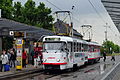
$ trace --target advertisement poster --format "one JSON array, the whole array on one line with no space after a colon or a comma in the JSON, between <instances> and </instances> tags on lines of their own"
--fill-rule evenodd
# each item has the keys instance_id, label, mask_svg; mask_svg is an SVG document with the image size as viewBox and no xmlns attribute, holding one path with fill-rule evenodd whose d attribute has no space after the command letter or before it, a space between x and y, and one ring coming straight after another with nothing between
<instances>
[{"instance_id":1,"label":"advertisement poster","mask_svg":"<svg viewBox=\"0 0 120 80\"><path fill-rule=\"evenodd\" d=\"M17 55L17 62L16 69L20 69L21 71L22 67L22 50L23 40L21 39L17 39L16 42Z\"/></svg>"}]
</instances>

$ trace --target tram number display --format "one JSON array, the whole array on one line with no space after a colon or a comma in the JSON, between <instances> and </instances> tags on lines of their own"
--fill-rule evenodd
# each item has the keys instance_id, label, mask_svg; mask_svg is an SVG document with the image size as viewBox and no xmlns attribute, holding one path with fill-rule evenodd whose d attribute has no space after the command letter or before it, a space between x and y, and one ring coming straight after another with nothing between
<instances>
[{"instance_id":1,"label":"tram number display","mask_svg":"<svg viewBox=\"0 0 120 80\"><path fill-rule=\"evenodd\" d=\"M45 38L46 41L60 41L60 38Z\"/></svg>"}]
</instances>

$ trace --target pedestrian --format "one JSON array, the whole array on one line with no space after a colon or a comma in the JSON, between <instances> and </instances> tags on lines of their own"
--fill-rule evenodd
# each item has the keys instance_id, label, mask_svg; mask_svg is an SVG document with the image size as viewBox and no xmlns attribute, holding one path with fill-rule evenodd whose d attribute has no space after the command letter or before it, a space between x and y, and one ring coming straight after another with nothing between
<instances>
[{"instance_id":1,"label":"pedestrian","mask_svg":"<svg viewBox=\"0 0 120 80\"><path fill-rule=\"evenodd\" d=\"M31 52L31 55L32 65L34 65L34 55L35 53L33 49Z\"/></svg>"},{"instance_id":2,"label":"pedestrian","mask_svg":"<svg viewBox=\"0 0 120 80\"><path fill-rule=\"evenodd\" d=\"M15 66L16 56L13 50L11 52L10 62L10 66L15 68L16 64Z\"/></svg>"},{"instance_id":3,"label":"pedestrian","mask_svg":"<svg viewBox=\"0 0 120 80\"><path fill-rule=\"evenodd\" d=\"M104 57L103 61L105 62L106 58L106 52L104 50L103 55L103 59Z\"/></svg>"},{"instance_id":4,"label":"pedestrian","mask_svg":"<svg viewBox=\"0 0 120 80\"><path fill-rule=\"evenodd\" d=\"M36 67L37 69L38 65L38 56L39 52L37 48L34 54L34 67Z\"/></svg>"},{"instance_id":5,"label":"pedestrian","mask_svg":"<svg viewBox=\"0 0 120 80\"><path fill-rule=\"evenodd\" d=\"M8 61L8 55L7 55L5 50L3 50L1 57L2 62L1 71L2 73L3 67L5 72L5 66L7 65Z\"/></svg>"},{"instance_id":6,"label":"pedestrian","mask_svg":"<svg viewBox=\"0 0 120 80\"><path fill-rule=\"evenodd\" d=\"M115 61L115 56L113 54L111 57L111 62L112 60Z\"/></svg>"},{"instance_id":7,"label":"pedestrian","mask_svg":"<svg viewBox=\"0 0 120 80\"><path fill-rule=\"evenodd\" d=\"M22 67L24 68L25 67L26 69L26 64L27 54L25 50L23 48L22 55Z\"/></svg>"},{"instance_id":8,"label":"pedestrian","mask_svg":"<svg viewBox=\"0 0 120 80\"><path fill-rule=\"evenodd\" d=\"M10 62L11 54L9 49L7 52L9 64L10 66Z\"/></svg>"}]
</instances>

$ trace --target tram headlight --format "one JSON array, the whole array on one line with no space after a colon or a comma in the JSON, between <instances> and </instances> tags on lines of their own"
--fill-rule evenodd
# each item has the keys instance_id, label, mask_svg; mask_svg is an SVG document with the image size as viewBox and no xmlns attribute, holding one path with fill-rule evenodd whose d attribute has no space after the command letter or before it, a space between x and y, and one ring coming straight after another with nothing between
<instances>
[{"instance_id":1,"label":"tram headlight","mask_svg":"<svg viewBox=\"0 0 120 80\"><path fill-rule=\"evenodd\" d=\"M58 62L60 62L60 59L55 60Z\"/></svg>"}]
</instances>

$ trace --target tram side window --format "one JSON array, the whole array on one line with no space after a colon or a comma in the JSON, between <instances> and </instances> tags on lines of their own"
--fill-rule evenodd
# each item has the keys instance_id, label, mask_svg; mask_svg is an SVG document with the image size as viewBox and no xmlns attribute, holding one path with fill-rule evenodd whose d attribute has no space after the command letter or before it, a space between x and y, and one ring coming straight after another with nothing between
<instances>
[{"instance_id":1,"label":"tram side window","mask_svg":"<svg viewBox=\"0 0 120 80\"><path fill-rule=\"evenodd\" d=\"M84 49L83 44L81 44L81 50L83 53Z\"/></svg>"},{"instance_id":2,"label":"tram side window","mask_svg":"<svg viewBox=\"0 0 120 80\"><path fill-rule=\"evenodd\" d=\"M78 43L78 52L82 51L81 50L81 43Z\"/></svg>"},{"instance_id":3,"label":"tram side window","mask_svg":"<svg viewBox=\"0 0 120 80\"><path fill-rule=\"evenodd\" d=\"M83 51L85 52L85 44L83 44L83 48L84 50Z\"/></svg>"},{"instance_id":4,"label":"tram side window","mask_svg":"<svg viewBox=\"0 0 120 80\"><path fill-rule=\"evenodd\" d=\"M74 41L74 53L76 50L76 43Z\"/></svg>"},{"instance_id":5,"label":"tram side window","mask_svg":"<svg viewBox=\"0 0 120 80\"><path fill-rule=\"evenodd\" d=\"M76 52L78 52L78 43L76 43Z\"/></svg>"},{"instance_id":6,"label":"tram side window","mask_svg":"<svg viewBox=\"0 0 120 80\"><path fill-rule=\"evenodd\" d=\"M79 52L79 43L77 43L77 52Z\"/></svg>"},{"instance_id":7,"label":"tram side window","mask_svg":"<svg viewBox=\"0 0 120 80\"><path fill-rule=\"evenodd\" d=\"M76 45L75 50L76 48L75 52L77 52L78 44L76 42Z\"/></svg>"},{"instance_id":8,"label":"tram side window","mask_svg":"<svg viewBox=\"0 0 120 80\"><path fill-rule=\"evenodd\" d=\"M67 46L67 50L68 48L70 53L71 51L71 46L72 48L71 42L68 42Z\"/></svg>"},{"instance_id":9,"label":"tram side window","mask_svg":"<svg viewBox=\"0 0 120 80\"><path fill-rule=\"evenodd\" d=\"M94 52L94 47L92 46L90 47L92 52Z\"/></svg>"},{"instance_id":10,"label":"tram side window","mask_svg":"<svg viewBox=\"0 0 120 80\"><path fill-rule=\"evenodd\" d=\"M70 41L71 45L71 52L73 52L73 43L71 42Z\"/></svg>"},{"instance_id":11,"label":"tram side window","mask_svg":"<svg viewBox=\"0 0 120 80\"><path fill-rule=\"evenodd\" d=\"M75 57L79 57L79 54L77 53L76 52Z\"/></svg>"},{"instance_id":12,"label":"tram side window","mask_svg":"<svg viewBox=\"0 0 120 80\"><path fill-rule=\"evenodd\" d=\"M89 45L85 44L85 51L88 51L88 46Z\"/></svg>"}]
</instances>

